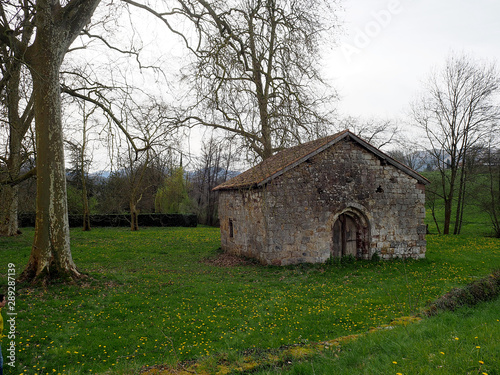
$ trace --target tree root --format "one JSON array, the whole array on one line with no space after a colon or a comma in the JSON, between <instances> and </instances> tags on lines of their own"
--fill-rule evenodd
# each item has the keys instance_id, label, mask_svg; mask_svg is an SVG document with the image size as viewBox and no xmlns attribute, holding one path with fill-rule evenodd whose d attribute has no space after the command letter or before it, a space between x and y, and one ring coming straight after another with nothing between
<instances>
[{"instance_id":1,"label":"tree root","mask_svg":"<svg viewBox=\"0 0 500 375\"><path fill-rule=\"evenodd\" d=\"M21 274L18 279L19 283L37 287L45 287L49 285L60 284L73 284L80 280L86 279L88 276L80 272L76 269L68 268L70 269L58 269L53 265L50 267L46 267L37 273L35 266L30 264L26 268Z\"/></svg>"}]
</instances>

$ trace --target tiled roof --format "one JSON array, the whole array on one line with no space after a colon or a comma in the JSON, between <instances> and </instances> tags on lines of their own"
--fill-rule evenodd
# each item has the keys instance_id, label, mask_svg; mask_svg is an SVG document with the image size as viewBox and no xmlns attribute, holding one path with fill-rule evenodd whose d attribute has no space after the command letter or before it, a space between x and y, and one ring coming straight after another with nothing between
<instances>
[{"instance_id":1,"label":"tiled roof","mask_svg":"<svg viewBox=\"0 0 500 375\"><path fill-rule=\"evenodd\" d=\"M213 190L228 190L252 187L262 185L313 156L348 136L363 146L384 159L389 163L409 174L418 180L422 183L427 184L427 180L416 172L407 167L386 155L382 152L364 141L346 129L345 131L319 139L286 149L270 157L254 167L219 185Z\"/></svg>"}]
</instances>

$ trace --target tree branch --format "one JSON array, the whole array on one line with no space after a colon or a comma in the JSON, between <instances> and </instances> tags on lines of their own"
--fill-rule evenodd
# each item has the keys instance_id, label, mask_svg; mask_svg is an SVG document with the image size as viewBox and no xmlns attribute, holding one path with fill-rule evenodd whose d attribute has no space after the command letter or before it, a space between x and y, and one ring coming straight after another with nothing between
<instances>
[{"instance_id":1,"label":"tree branch","mask_svg":"<svg viewBox=\"0 0 500 375\"><path fill-rule=\"evenodd\" d=\"M184 34L174 29L171 25L166 19L165 16L179 14L183 14L183 12L174 10L175 11L169 12L161 13L144 4L142 4L132 0L120 0L123 2L133 6L144 10L151 14L163 22L171 32L178 36L183 40L185 45L191 52L196 53L196 50L191 47L188 40Z\"/></svg>"},{"instance_id":2,"label":"tree branch","mask_svg":"<svg viewBox=\"0 0 500 375\"><path fill-rule=\"evenodd\" d=\"M0 181L0 185L5 185L14 186L32 177L36 176L36 167L35 167L30 170L22 175L21 175L14 179L10 179L2 181Z\"/></svg>"},{"instance_id":3,"label":"tree branch","mask_svg":"<svg viewBox=\"0 0 500 375\"><path fill-rule=\"evenodd\" d=\"M106 106L99 101L92 98L86 95L77 92L62 84L61 88L61 92L63 92L74 97L84 100L93 104L97 106L103 110L119 128L123 133L131 145L135 152L136 156L136 161L138 157L138 153L147 150L149 146L142 148L138 148L135 144L134 140L130 134L126 130L121 120L118 119L111 109Z\"/></svg>"}]
</instances>

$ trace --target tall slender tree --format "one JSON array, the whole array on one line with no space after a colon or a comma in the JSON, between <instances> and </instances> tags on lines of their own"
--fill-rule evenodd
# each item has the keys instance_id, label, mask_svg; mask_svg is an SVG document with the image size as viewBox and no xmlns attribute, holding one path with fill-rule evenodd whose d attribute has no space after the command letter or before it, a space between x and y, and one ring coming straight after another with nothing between
<instances>
[{"instance_id":1,"label":"tall slender tree","mask_svg":"<svg viewBox=\"0 0 500 375\"><path fill-rule=\"evenodd\" d=\"M496 66L492 64L480 63L465 55L452 55L447 61L444 68L431 76L427 84L426 91L420 100L415 103L412 108L413 120L425 132L427 141L430 146L429 152L433 156L440 175L440 188L445 207L445 213L443 229L443 234L449 234L454 206L456 214L454 233L459 233L463 207L463 201L466 191L466 172L469 153L473 148L478 146L485 140L500 118L499 106L495 99L500 89L500 77Z\"/></svg>"},{"instance_id":2,"label":"tall slender tree","mask_svg":"<svg viewBox=\"0 0 500 375\"><path fill-rule=\"evenodd\" d=\"M218 192L212 190L218 185L222 183L228 179L230 173L229 169L235 156L230 142L223 140L217 139L212 136L209 140L204 140L202 144L201 155L197 166L197 170L190 176L191 184L191 193L196 203L197 213L200 223L207 225L216 225L218 218Z\"/></svg>"},{"instance_id":3,"label":"tall slender tree","mask_svg":"<svg viewBox=\"0 0 500 375\"><path fill-rule=\"evenodd\" d=\"M92 161L91 157L88 156L89 152L88 146L89 140L89 134L92 126L89 123L89 119L98 107L94 106L89 109L91 110L87 110L85 101L80 103L80 108L82 115L81 124L79 123L80 128L80 124L82 129L78 129L78 135L81 139L80 141L67 139L65 141L70 152L70 156L72 167L69 174L78 189L81 193L82 217L83 221L83 231L91 231L90 220L90 210L88 190L89 171Z\"/></svg>"},{"instance_id":4,"label":"tall slender tree","mask_svg":"<svg viewBox=\"0 0 500 375\"><path fill-rule=\"evenodd\" d=\"M31 156L25 149L25 138L29 128L32 124L34 112L30 85L27 76L27 71L22 62L22 54L25 49L19 48L18 43L5 43L9 40L5 34L3 42L0 37L0 102L4 109L4 116L2 120L6 122L8 131L6 142L7 147L0 159L3 171L0 181L0 236L10 236L18 234L18 185L23 179L33 175L33 170L22 176L21 169L27 158ZM33 34L33 15L27 6L22 12L23 17L13 18L9 29L11 33L16 35L20 45L26 45ZM1 6L0 11L4 24L10 14ZM0 29L4 26L0 20Z\"/></svg>"}]
</instances>

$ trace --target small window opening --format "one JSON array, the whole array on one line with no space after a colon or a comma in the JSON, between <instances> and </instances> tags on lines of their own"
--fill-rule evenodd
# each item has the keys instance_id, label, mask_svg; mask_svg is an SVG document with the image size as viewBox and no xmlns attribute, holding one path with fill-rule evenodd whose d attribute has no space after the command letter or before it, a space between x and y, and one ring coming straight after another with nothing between
<instances>
[{"instance_id":1,"label":"small window opening","mask_svg":"<svg viewBox=\"0 0 500 375\"><path fill-rule=\"evenodd\" d=\"M235 237L234 236L233 220L229 219L229 237L231 238Z\"/></svg>"}]
</instances>

